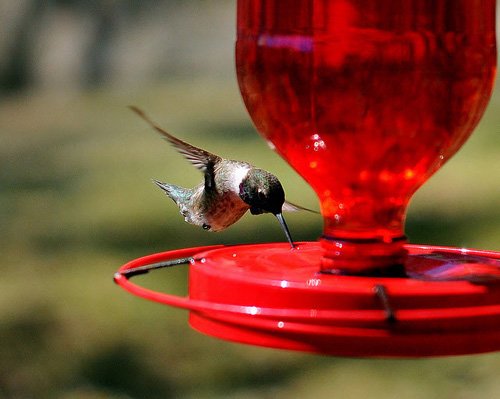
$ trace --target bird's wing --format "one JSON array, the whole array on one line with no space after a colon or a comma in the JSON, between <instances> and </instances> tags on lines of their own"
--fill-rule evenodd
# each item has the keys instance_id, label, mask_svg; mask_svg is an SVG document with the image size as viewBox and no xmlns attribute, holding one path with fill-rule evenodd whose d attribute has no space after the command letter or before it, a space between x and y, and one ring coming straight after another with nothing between
<instances>
[{"instance_id":1,"label":"bird's wing","mask_svg":"<svg viewBox=\"0 0 500 399\"><path fill-rule=\"evenodd\" d=\"M166 131L159 126L153 121L139 108L135 106L128 107L143 119L165 138L168 142L174 146L178 152L182 154L191 164L204 173L205 179L205 188L208 190L215 188L215 180L214 171L215 165L222 159L216 155L197 147L196 147L177 138Z\"/></svg>"},{"instance_id":2,"label":"bird's wing","mask_svg":"<svg viewBox=\"0 0 500 399\"><path fill-rule=\"evenodd\" d=\"M282 208L282 211L292 212L301 211L306 211L314 213L319 214L319 212L291 203L287 201L285 201Z\"/></svg>"}]
</instances>

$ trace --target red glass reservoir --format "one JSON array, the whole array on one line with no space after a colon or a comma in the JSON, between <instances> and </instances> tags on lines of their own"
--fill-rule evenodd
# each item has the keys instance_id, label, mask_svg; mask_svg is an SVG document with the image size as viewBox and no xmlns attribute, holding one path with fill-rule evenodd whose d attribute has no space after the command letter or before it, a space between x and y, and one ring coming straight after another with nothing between
<instances>
[{"instance_id":1,"label":"red glass reservoir","mask_svg":"<svg viewBox=\"0 0 500 399\"><path fill-rule=\"evenodd\" d=\"M460 148L480 119L491 94L496 64L495 33L495 0L445 0L369 0L239 0L236 57L239 84L245 103L258 130L315 190L320 200L324 223L323 243L326 251L322 269L347 273L362 273L403 263L405 256L404 219L408 201L417 188Z\"/></svg>"}]
</instances>

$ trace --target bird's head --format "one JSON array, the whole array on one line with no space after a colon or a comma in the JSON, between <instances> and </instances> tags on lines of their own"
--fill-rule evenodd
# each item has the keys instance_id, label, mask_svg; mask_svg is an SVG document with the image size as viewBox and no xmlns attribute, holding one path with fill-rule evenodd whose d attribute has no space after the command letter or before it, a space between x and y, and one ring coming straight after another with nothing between
<instances>
[{"instance_id":1,"label":"bird's head","mask_svg":"<svg viewBox=\"0 0 500 399\"><path fill-rule=\"evenodd\" d=\"M292 248L295 247L286 223L282 215L282 210L285 199L285 194L282 186L277 177L264 170L253 168L247 174L239 186L239 195L242 200L250 206L250 212L254 215L265 213L271 213L275 215L279 222Z\"/></svg>"},{"instance_id":2,"label":"bird's head","mask_svg":"<svg viewBox=\"0 0 500 399\"><path fill-rule=\"evenodd\" d=\"M265 170L253 168L247 174L239 185L239 195L242 200L250 206L250 212L254 215L265 213L271 213L276 214L281 213L285 198L284 191L278 179L273 175Z\"/></svg>"}]
</instances>

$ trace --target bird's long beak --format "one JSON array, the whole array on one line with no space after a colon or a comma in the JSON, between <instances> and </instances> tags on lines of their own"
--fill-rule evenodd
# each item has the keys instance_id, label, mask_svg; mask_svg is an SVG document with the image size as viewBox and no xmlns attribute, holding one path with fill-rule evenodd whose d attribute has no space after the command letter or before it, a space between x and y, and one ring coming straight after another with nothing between
<instances>
[{"instance_id":1,"label":"bird's long beak","mask_svg":"<svg viewBox=\"0 0 500 399\"><path fill-rule=\"evenodd\" d=\"M288 228L282 213L277 213L275 215L279 222L286 236L286 237L290 244L292 249L296 248L295 247L295 244L294 244L292 239Z\"/></svg>"}]
</instances>

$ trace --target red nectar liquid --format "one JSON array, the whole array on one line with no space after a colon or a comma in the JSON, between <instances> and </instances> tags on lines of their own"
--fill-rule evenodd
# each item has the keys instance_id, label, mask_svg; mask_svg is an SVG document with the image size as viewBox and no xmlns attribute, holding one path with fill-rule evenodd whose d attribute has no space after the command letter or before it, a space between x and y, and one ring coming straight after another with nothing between
<instances>
[{"instance_id":1,"label":"red nectar liquid","mask_svg":"<svg viewBox=\"0 0 500 399\"><path fill-rule=\"evenodd\" d=\"M354 258L354 272L371 267L384 267L401 260L405 211L410 197L421 184L459 149L471 133L481 117L491 94L496 64L495 29L495 0L238 0L238 32L236 50L237 75L244 101L258 130L313 188L319 197L325 222L324 235L328 241L327 256L342 270ZM370 244L362 249L361 242ZM370 261L379 256L379 261Z\"/></svg>"}]
</instances>

